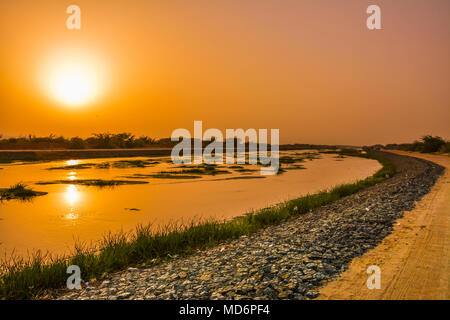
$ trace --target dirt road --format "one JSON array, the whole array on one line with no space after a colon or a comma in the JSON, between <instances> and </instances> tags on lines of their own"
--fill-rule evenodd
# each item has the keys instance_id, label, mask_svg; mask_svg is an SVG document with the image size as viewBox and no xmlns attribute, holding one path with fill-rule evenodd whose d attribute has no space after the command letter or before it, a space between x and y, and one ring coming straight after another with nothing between
<instances>
[{"instance_id":1,"label":"dirt road","mask_svg":"<svg viewBox=\"0 0 450 320\"><path fill-rule=\"evenodd\" d=\"M380 245L360 257L353 260L348 269L336 280L329 282L320 290L321 294L318 299L449 299L450 253L450 157L445 155L431 155L403 152L394 152L400 154L410 155L429 160L447 168L444 175L440 177L430 192L418 203L413 211L405 212L404 217L398 220L393 233L384 239ZM366 272L369 265L378 265L381 270L381 289L368 289L366 282L369 276Z\"/></svg>"}]
</instances>

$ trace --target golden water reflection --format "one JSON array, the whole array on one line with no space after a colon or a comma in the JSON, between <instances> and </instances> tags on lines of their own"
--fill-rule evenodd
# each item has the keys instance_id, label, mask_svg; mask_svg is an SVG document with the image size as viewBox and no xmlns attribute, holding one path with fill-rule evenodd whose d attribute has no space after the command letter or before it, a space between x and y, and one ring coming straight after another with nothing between
<instances>
[{"instance_id":1,"label":"golden water reflection","mask_svg":"<svg viewBox=\"0 0 450 320\"><path fill-rule=\"evenodd\" d=\"M77 220L79 218L79 214L74 211L73 208L71 208L69 214L68 212L65 216L64 215L65 219L70 220Z\"/></svg>"},{"instance_id":2,"label":"golden water reflection","mask_svg":"<svg viewBox=\"0 0 450 320\"><path fill-rule=\"evenodd\" d=\"M75 205L80 201L81 197L81 193L77 188L77 186L73 185L68 185L64 194L64 197L70 208L69 207L69 212L65 216L66 219L72 220L76 220L79 216L79 215L76 211Z\"/></svg>"},{"instance_id":3,"label":"golden water reflection","mask_svg":"<svg viewBox=\"0 0 450 320\"><path fill-rule=\"evenodd\" d=\"M0 255L13 253L26 255L29 249L49 250L56 254L65 254L73 244L74 238L84 241L95 241L101 238L105 233L123 230L132 230L138 225L146 225L150 223L157 227L175 221L196 221L202 217L207 218L227 219L309 193L317 192L331 186L365 178L380 168L380 164L374 160L350 157L338 160L332 154L322 154L320 158L302 163L306 170L290 170L280 175L269 176L263 179L224 180L229 178L242 177L242 173L235 171L223 176L205 176L200 179L186 180L147 179L149 184L126 185L115 188L98 188L74 183L79 179L124 179L135 174L149 175L162 171L175 169L174 165L168 162L166 158L156 159L159 163L143 168L118 168L112 167L108 170L100 170L96 167L67 170L47 170L53 167L61 167L69 161L14 165L8 166L1 170L1 185L13 185L19 179L30 181L46 181L69 180L69 184L53 184L32 186L38 191L49 192L44 196L35 198L29 202L11 201L0 203ZM107 160L101 159L73 161L69 164L98 163L121 160L147 160L147 158L113 158ZM137 208L136 212L126 208ZM259 176L259 170L253 174Z\"/></svg>"},{"instance_id":4,"label":"golden water reflection","mask_svg":"<svg viewBox=\"0 0 450 320\"><path fill-rule=\"evenodd\" d=\"M76 174L78 174L74 171L70 172L68 174L68 179L74 181L72 180L76 180L77 179Z\"/></svg>"},{"instance_id":5,"label":"golden water reflection","mask_svg":"<svg viewBox=\"0 0 450 320\"><path fill-rule=\"evenodd\" d=\"M66 200L70 206L74 206L80 199L81 197L81 193L80 193L75 185L68 185L64 194Z\"/></svg>"},{"instance_id":6,"label":"golden water reflection","mask_svg":"<svg viewBox=\"0 0 450 320\"><path fill-rule=\"evenodd\" d=\"M66 164L70 166L72 165L76 165L79 164L79 160L70 160L66 161Z\"/></svg>"}]
</instances>

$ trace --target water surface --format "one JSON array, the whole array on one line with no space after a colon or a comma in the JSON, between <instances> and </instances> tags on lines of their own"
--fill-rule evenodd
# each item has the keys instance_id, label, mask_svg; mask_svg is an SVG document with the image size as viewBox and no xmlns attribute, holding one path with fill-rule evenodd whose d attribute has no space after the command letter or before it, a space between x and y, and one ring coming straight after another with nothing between
<instances>
[{"instance_id":1,"label":"water surface","mask_svg":"<svg viewBox=\"0 0 450 320\"><path fill-rule=\"evenodd\" d=\"M227 170L231 173L212 176L202 176L197 179L169 179L141 178L136 180L149 182L147 184L123 185L112 188L102 188L72 184L35 185L44 181L88 179L129 179L134 175L148 175L163 171L180 170L179 166L171 165L169 157L137 158L90 159L36 163L0 165L0 188L23 182L35 190L48 192L46 196L37 197L30 201L13 200L0 202L0 252L2 256L12 254L26 255L28 251L39 249L57 254L71 252L76 239L88 242L100 239L103 234L120 230L129 231L138 225L151 223L155 226L173 221L198 219L210 217L226 219L303 195L344 183L348 183L370 176L381 167L377 161L362 158L348 157L341 159L332 154L320 154L320 158L298 163L307 169L301 170L289 170L279 175L250 179L229 179L249 176L254 177L259 176L259 166L249 165L243 167L258 170L249 172L239 172L227 165L220 166L219 170ZM124 160L146 160L159 162L142 168L119 168L112 166L106 169L104 164ZM47 169L82 164L101 165L102 169L93 166L89 168L47 170ZM281 152L279 156L294 155L298 152Z\"/></svg>"}]
</instances>

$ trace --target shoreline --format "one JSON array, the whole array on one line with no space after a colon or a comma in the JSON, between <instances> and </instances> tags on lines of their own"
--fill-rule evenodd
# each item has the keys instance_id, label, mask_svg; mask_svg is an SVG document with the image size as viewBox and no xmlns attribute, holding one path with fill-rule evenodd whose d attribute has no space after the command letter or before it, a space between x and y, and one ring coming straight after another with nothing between
<instances>
[{"instance_id":1,"label":"shoreline","mask_svg":"<svg viewBox=\"0 0 450 320\"><path fill-rule=\"evenodd\" d=\"M321 294L319 299L346 300L350 299L367 300L405 299L412 300L448 300L450 296L449 284L450 268L450 171L450 157L435 155L396 151L397 154L414 156L429 160L446 167L445 173L438 180L429 193L420 200L412 211L406 212L402 218L395 224L393 233L387 237L377 247L352 261L348 269L337 279L328 283L320 290ZM368 265L379 265L381 272L381 288L377 290L368 290L366 285L367 275L366 270Z\"/></svg>"},{"instance_id":2,"label":"shoreline","mask_svg":"<svg viewBox=\"0 0 450 320\"><path fill-rule=\"evenodd\" d=\"M167 156L171 155L173 147L155 147L153 148L139 148L117 149L43 149L39 150L25 149L21 150L12 149L8 150L4 149L0 149L0 165L2 161L34 161L78 159L104 158L123 157L142 157ZM302 150L310 150L347 149L352 147L348 146L309 145L298 144L279 145L279 151Z\"/></svg>"},{"instance_id":3,"label":"shoreline","mask_svg":"<svg viewBox=\"0 0 450 320\"><path fill-rule=\"evenodd\" d=\"M125 234L113 234L103 239L104 246L96 248L85 248L80 251L75 252L73 257L68 255L55 260L49 265L44 264L42 259L33 258L6 267L0 283L0 294L5 298L30 298L43 290L61 288L67 279L65 270L68 265L76 264L84 268L83 275L86 279L96 278L105 273L112 272L125 269L131 265L139 265L150 260L161 262L174 255L185 256L206 248L230 241L244 235L246 236L273 225L277 225L325 205L335 202L339 199L374 185L395 174L395 169L390 161L378 154L364 154L353 151L351 155L378 160L383 167L371 176L353 183L341 185L324 191L294 199L253 213L237 217L228 222L212 221L180 225L173 225L154 233L147 227L137 228L131 236L131 242L126 240Z\"/></svg>"},{"instance_id":4,"label":"shoreline","mask_svg":"<svg viewBox=\"0 0 450 320\"><path fill-rule=\"evenodd\" d=\"M344 272L353 259L376 247L387 236L391 233L396 220L402 216L404 211L413 209L416 201L426 195L445 168L431 162L415 158L396 155L391 153L383 153L397 166L398 174L373 186L285 222L239 238L215 247L198 252L191 256L178 258L156 266L141 266L122 271L90 284L88 288L73 292L64 290L55 296L48 296L43 298L72 299L312 299L319 295L318 290L326 280L334 279Z\"/></svg>"}]
</instances>

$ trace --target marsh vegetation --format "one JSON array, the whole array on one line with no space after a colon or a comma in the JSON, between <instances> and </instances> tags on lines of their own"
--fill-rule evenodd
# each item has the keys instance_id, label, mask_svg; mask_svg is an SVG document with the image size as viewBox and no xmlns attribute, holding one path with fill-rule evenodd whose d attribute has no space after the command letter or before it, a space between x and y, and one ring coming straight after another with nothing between
<instances>
[{"instance_id":1,"label":"marsh vegetation","mask_svg":"<svg viewBox=\"0 0 450 320\"><path fill-rule=\"evenodd\" d=\"M112 187L121 185L140 184L145 184L149 183L145 181L127 180L114 180L92 179L80 179L72 180L68 179L66 180L43 181L35 183L38 185L65 184L74 185L95 186L100 187Z\"/></svg>"},{"instance_id":2,"label":"marsh vegetation","mask_svg":"<svg viewBox=\"0 0 450 320\"><path fill-rule=\"evenodd\" d=\"M35 191L29 188L25 185L21 183L17 183L17 184L12 186L8 188L0 188L0 200L13 200L11 199L27 200L37 196L41 196L46 194L48 193L44 192Z\"/></svg>"}]
</instances>

